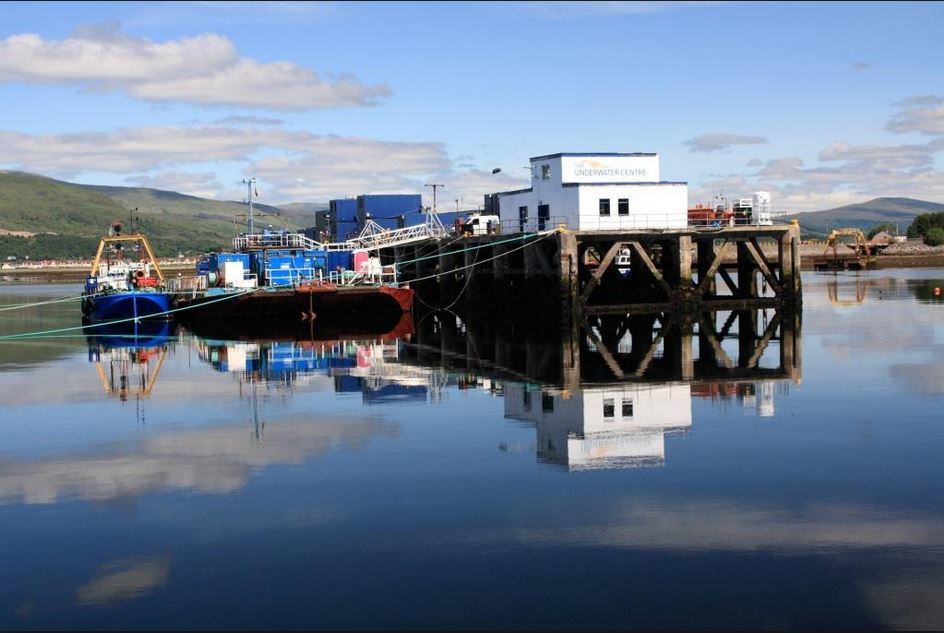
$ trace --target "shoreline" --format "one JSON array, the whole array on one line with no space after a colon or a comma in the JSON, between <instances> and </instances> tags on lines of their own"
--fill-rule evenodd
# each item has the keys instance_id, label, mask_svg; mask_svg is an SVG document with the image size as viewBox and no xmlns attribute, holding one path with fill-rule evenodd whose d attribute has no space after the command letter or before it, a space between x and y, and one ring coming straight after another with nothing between
<instances>
[{"instance_id":1,"label":"shoreline","mask_svg":"<svg viewBox=\"0 0 944 633\"><path fill-rule=\"evenodd\" d=\"M42 281L71 282L83 283L88 273L91 264L83 266L67 267L45 267L7 268L0 270L0 283L17 282ZM192 273L194 269L194 264L190 263L184 265L161 264L161 270L168 276L175 276L179 273Z\"/></svg>"},{"instance_id":2,"label":"shoreline","mask_svg":"<svg viewBox=\"0 0 944 633\"><path fill-rule=\"evenodd\" d=\"M40 281L45 282L73 282L80 283L84 281L88 270L87 267L55 267L38 268L11 268L0 270L0 283ZM944 268L944 253L940 252L919 254L884 254L876 256L876 267L872 270L880 270L902 268ZM194 270L192 263L182 266L166 265L161 268L168 276L180 273L190 273ZM801 271L813 271L812 256L801 256Z\"/></svg>"}]
</instances>

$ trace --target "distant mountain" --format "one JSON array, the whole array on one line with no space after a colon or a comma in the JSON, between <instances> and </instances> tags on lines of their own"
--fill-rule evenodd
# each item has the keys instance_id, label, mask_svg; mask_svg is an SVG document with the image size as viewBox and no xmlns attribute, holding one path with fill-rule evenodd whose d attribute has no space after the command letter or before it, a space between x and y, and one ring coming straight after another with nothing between
<instances>
[{"instance_id":1,"label":"distant mountain","mask_svg":"<svg viewBox=\"0 0 944 633\"><path fill-rule=\"evenodd\" d=\"M328 204L324 203L317 203L298 202L279 205L279 208L286 218L293 220L300 226L306 227L315 225L315 212L328 211Z\"/></svg>"},{"instance_id":2,"label":"distant mountain","mask_svg":"<svg viewBox=\"0 0 944 633\"><path fill-rule=\"evenodd\" d=\"M223 201L207 199L175 192L148 188L88 185L76 185L83 188L99 192L127 209L137 208L140 213L178 216L203 220L221 220L227 222L232 229L234 218L243 223L249 211L246 202ZM263 218L267 216L281 219L284 215L279 207L257 203L254 199L254 217Z\"/></svg>"},{"instance_id":3,"label":"distant mountain","mask_svg":"<svg viewBox=\"0 0 944 633\"><path fill-rule=\"evenodd\" d=\"M136 225L148 236L159 256L174 256L179 253L196 254L229 246L235 231L234 222L245 225L247 209L245 203L213 200L155 189L74 184L24 172L0 172L0 259L12 255L22 258L28 254L32 259L91 256L98 239L115 219L129 223L130 209L136 209ZM313 217L308 222L305 214L294 210L286 212L275 206L254 204L257 222L292 229L314 224ZM3 235L4 231L25 231L36 234L32 238Z\"/></svg>"},{"instance_id":4,"label":"distant mountain","mask_svg":"<svg viewBox=\"0 0 944 633\"><path fill-rule=\"evenodd\" d=\"M821 211L800 213L787 216L788 220L796 219L799 223L804 235L825 235L833 228L846 227L859 228L864 232L877 224L886 223L897 225L900 234L904 234L909 226L917 215L944 211L944 204L908 198L882 197L864 202Z\"/></svg>"}]
</instances>

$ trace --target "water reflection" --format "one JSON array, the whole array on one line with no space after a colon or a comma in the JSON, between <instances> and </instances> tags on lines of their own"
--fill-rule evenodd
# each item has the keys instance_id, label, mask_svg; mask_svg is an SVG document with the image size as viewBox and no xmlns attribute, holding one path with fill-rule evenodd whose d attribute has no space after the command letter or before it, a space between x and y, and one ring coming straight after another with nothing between
<instances>
[{"instance_id":1,"label":"water reflection","mask_svg":"<svg viewBox=\"0 0 944 633\"><path fill-rule=\"evenodd\" d=\"M131 396L137 401L150 396L173 341L171 324L167 322L158 322L136 327L130 332L125 328L86 328L89 362L94 364L105 393L126 402Z\"/></svg>"},{"instance_id":2,"label":"water reflection","mask_svg":"<svg viewBox=\"0 0 944 633\"><path fill-rule=\"evenodd\" d=\"M78 604L84 606L112 604L133 599L149 593L167 582L170 574L170 561L168 557L159 556L140 559L117 560L103 565L97 576L76 591L75 599Z\"/></svg>"},{"instance_id":3,"label":"water reflection","mask_svg":"<svg viewBox=\"0 0 944 633\"><path fill-rule=\"evenodd\" d=\"M3 371L5 444L0 463L0 510L6 527L0 624L48 629L64 623L91 628L125 626L371 628L428 625L521 628L690 628L693 622L723 626L796 628L825 623L833 628L941 625L943 510L936 491L941 475L940 392L926 366L940 364L941 311L913 290L922 284L816 275L804 279L806 313L800 317L772 311L604 316L550 337L521 322L476 321L446 311L420 317L406 334L342 335L302 329L245 334L180 331L136 346L99 336L67 341L41 365ZM127 413L136 392L149 411L147 426L130 423ZM30 384L69 384L43 399L23 396ZM249 585L279 587L236 603ZM680 591L695 598L681 607L664 600ZM625 596L642 596L627 612Z\"/></svg>"},{"instance_id":4,"label":"water reflection","mask_svg":"<svg viewBox=\"0 0 944 633\"><path fill-rule=\"evenodd\" d=\"M366 405L387 405L405 402L426 402L428 394L439 394L445 385L443 371L400 364L401 341L397 339L343 340L324 341L287 339L252 342L193 338L192 343L200 358L219 372L232 374L241 385L255 385L261 383L271 388L291 389L310 384L312 377L327 377L332 379L335 393L361 393Z\"/></svg>"},{"instance_id":5,"label":"water reflection","mask_svg":"<svg viewBox=\"0 0 944 633\"><path fill-rule=\"evenodd\" d=\"M691 428L691 387L685 384L671 385L619 385L604 387L583 387L572 393L563 394L534 389L521 383L505 385L505 417L530 422L537 426L537 453L540 461L567 466L571 470L645 467L663 465L665 458L665 433L670 432L683 432Z\"/></svg>"}]
</instances>

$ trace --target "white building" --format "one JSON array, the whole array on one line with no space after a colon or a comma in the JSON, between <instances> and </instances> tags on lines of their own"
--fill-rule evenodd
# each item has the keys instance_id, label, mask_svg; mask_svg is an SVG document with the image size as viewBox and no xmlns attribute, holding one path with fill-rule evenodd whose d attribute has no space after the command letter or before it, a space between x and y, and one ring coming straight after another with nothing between
<instances>
[{"instance_id":1,"label":"white building","mask_svg":"<svg viewBox=\"0 0 944 633\"><path fill-rule=\"evenodd\" d=\"M690 385L685 383L656 385L634 384L580 388L566 397L532 389L519 383L506 383L504 391L505 417L534 423L537 429L537 452L541 461L565 465L571 470L644 467L663 465L665 458L665 432L688 430L692 426Z\"/></svg>"},{"instance_id":2,"label":"white building","mask_svg":"<svg viewBox=\"0 0 944 633\"><path fill-rule=\"evenodd\" d=\"M560 153L530 158L531 188L496 194L503 233L551 229L564 222L571 230L601 230L687 227L688 191L687 182L661 182L659 155L654 153L597 153L591 154Z\"/></svg>"}]
</instances>

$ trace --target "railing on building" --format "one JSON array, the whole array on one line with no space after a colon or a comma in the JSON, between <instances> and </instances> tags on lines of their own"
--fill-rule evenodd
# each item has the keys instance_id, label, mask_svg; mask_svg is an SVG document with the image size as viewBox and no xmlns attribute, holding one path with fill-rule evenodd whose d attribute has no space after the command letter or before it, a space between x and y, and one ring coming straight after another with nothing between
<instances>
[{"instance_id":1,"label":"railing on building","mask_svg":"<svg viewBox=\"0 0 944 633\"><path fill-rule=\"evenodd\" d=\"M234 240L234 246L237 251L252 250L271 248L295 248L317 250L324 250L324 245L299 233L282 232L256 233L238 236Z\"/></svg>"},{"instance_id":2,"label":"railing on building","mask_svg":"<svg viewBox=\"0 0 944 633\"><path fill-rule=\"evenodd\" d=\"M265 277L269 286L297 286L305 282L318 281L324 281L323 268L307 267L279 268L266 267L265 272Z\"/></svg>"},{"instance_id":3,"label":"railing on building","mask_svg":"<svg viewBox=\"0 0 944 633\"><path fill-rule=\"evenodd\" d=\"M374 269L367 271L353 271L349 270L337 271L329 271L328 276L328 281L336 285L343 286L366 285L385 285L397 283L397 275L395 267L391 266L387 266L379 269Z\"/></svg>"}]
</instances>

